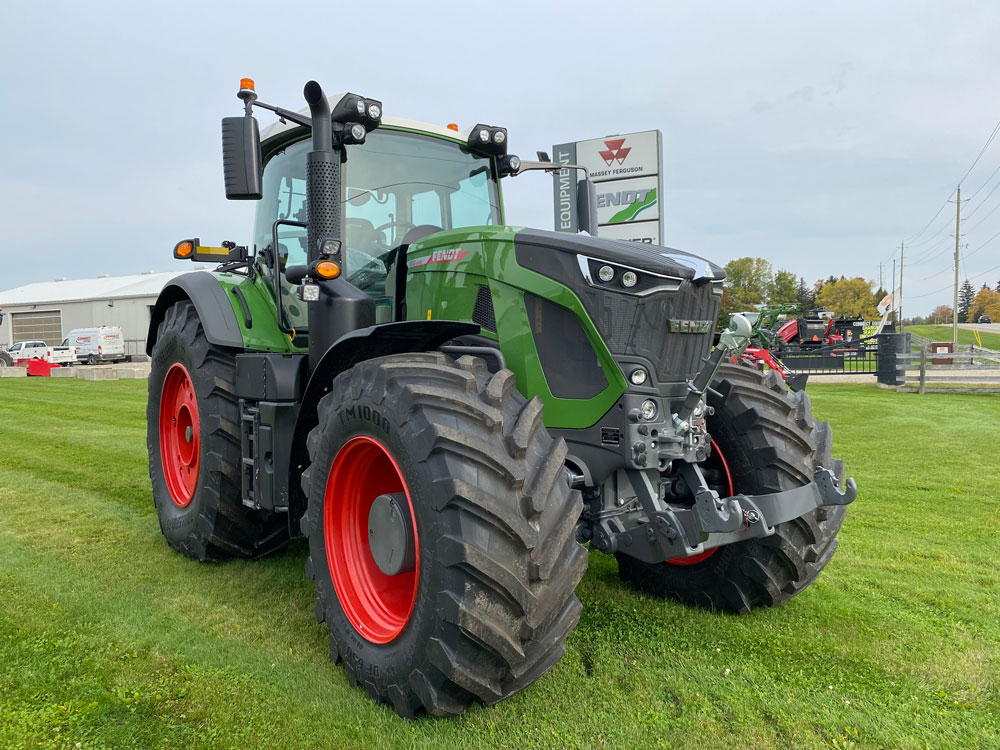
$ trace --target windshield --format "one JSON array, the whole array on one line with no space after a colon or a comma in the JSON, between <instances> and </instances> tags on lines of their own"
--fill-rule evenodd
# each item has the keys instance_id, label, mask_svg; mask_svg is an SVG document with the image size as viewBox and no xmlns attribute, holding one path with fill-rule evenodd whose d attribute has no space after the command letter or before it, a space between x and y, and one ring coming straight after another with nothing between
<instances>
[{"instance_id":1,"label":"windshield","mask_svg":"<svg viewBox=\"0 0 1000 750\"><path fill-rule=\"evenodd\" d=\"M342 238L346 248L347 280L373 296L378 304L387 304L385 281L390 251L400 244L408 230L420 225L443 229L500 224L499 197L490 159L472 154L456 143L421 135L378 129L368 134L366 143L349 147L348 158L342 172L344 190ZM270 245L272 223L279 218L303 222L308 221L305 191L306 154L311 150L311 141L304 140L287 147L269 160L264 171L263 198L257 209L254 238L258 250ZM279 229L279 254L282 266L306 263L306 229L281 225ZM304 324L304 305L292 303L285 309L300 325Z\"/></svg>"}]
</instances>

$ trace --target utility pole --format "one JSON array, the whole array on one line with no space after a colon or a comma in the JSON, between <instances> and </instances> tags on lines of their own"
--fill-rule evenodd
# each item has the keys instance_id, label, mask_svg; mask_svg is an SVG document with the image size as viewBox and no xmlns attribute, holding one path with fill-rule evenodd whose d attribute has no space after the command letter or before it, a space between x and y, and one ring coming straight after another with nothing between
<instances>
[{"instance_id":1,"label":"utility pole","mask_svg":"<svg viewBox=\"0 0 1000 750\"><path fill-rule=\"evenodd\" d=\"M960 213L961 199L960 184L957 189L956 210L956 226L954 262L955 266L954 289L953 318L953 349L957 351L958 341L958 305L959 283L959 254L960 232Z\"/></svg>"},{"instance_id":2,"label":"utility pole","mask_svg":"<svg viewBox=\"0 0 1000 750\"><path fill-rule=\"evenodd\" d=\"M879 267L879 289L884 291L883 278L883 264L884 263L880 262Z\"/></svg>"},{"instance_id":3,"label":"utility pole","mask_svg":"<svg viewBox=\"0 0 1000 750\"><path fill-rule=\"evenodd\" d=\"M900 259L899 292L900 292L898 301L899 313L899 320L900 332L902 329L902 310L903 288L903 277L904 255L904 244L901 240L900 251L901 252Z\"/></svg>"},{"instance_id":4,"label":"utility pole","mask_svg":"<svg viewBox=\"0 0 1000 750\"><path fill-rule=\"evenodd\" d=\"M894 294L896 289L896 261L893 257L893 263L892 282L891 293ZM899 323L900 323L896 314L895 305L895 301L894 299L893 309L894 319L894 323L897 327L897 332L902 332L899 327Z\"/></svg>"}]
</instances>

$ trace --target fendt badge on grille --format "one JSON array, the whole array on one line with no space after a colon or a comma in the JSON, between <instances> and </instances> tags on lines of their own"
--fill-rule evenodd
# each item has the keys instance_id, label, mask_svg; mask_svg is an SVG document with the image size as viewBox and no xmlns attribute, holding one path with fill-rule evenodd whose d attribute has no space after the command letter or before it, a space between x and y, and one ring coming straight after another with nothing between
<instances>
[{"instance_id":1,"label":"fendt badge on grille","mask_svg":"<svg viewBox=\"0 0 1000 750\"><path fill-rule=\"evenodd\" d=\"M702 334L711 333L713 326L713 321L703 320L679 320L669 319L668 326L669 331L674 333L697 334Z\"/></svg>"}]
</instances>

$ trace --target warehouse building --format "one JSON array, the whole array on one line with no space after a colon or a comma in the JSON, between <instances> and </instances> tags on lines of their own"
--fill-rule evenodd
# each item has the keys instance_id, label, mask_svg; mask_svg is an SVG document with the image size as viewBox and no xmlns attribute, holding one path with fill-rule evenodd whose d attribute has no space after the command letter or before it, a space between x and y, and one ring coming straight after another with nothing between
<instances>
[{"instance_id":1,"label":"warehouse building","mask_svg":"<svg viewBox=\"0 0 1000 750\"><path fill-rule=\"evenodd\" d=\"M74 329L105 325L121 327L126 344L126 353L133 355L143 353L152 309L159 293L166 284L182 272L145 272L138 275L112 277L108 276L78 280L61 280L35 283L0 292L0 306L3 319L0 323L0 348L5 348L20 340L43 340L49 345L58 345Z\"/></svg>"}]
</instances>

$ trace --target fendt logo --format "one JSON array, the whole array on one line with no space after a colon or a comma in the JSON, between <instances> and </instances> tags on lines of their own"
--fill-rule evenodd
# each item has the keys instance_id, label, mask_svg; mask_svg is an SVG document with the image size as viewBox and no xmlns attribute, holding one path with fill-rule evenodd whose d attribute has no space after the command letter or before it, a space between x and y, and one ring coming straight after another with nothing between
<instances>
[{"instance_id":1,"label":"fendt logo","mask_svg":"<svg viewBox=\"0 0 1000 750\"><path fill-rule=\"evenodd\" d=\"M613 162L617 161L619 165L622 165L625 159L632 149L624 146L626 138L606 140L604 142L607 149L598 152L607 165L611 166Z\"/></svg>"}]
</instances>

